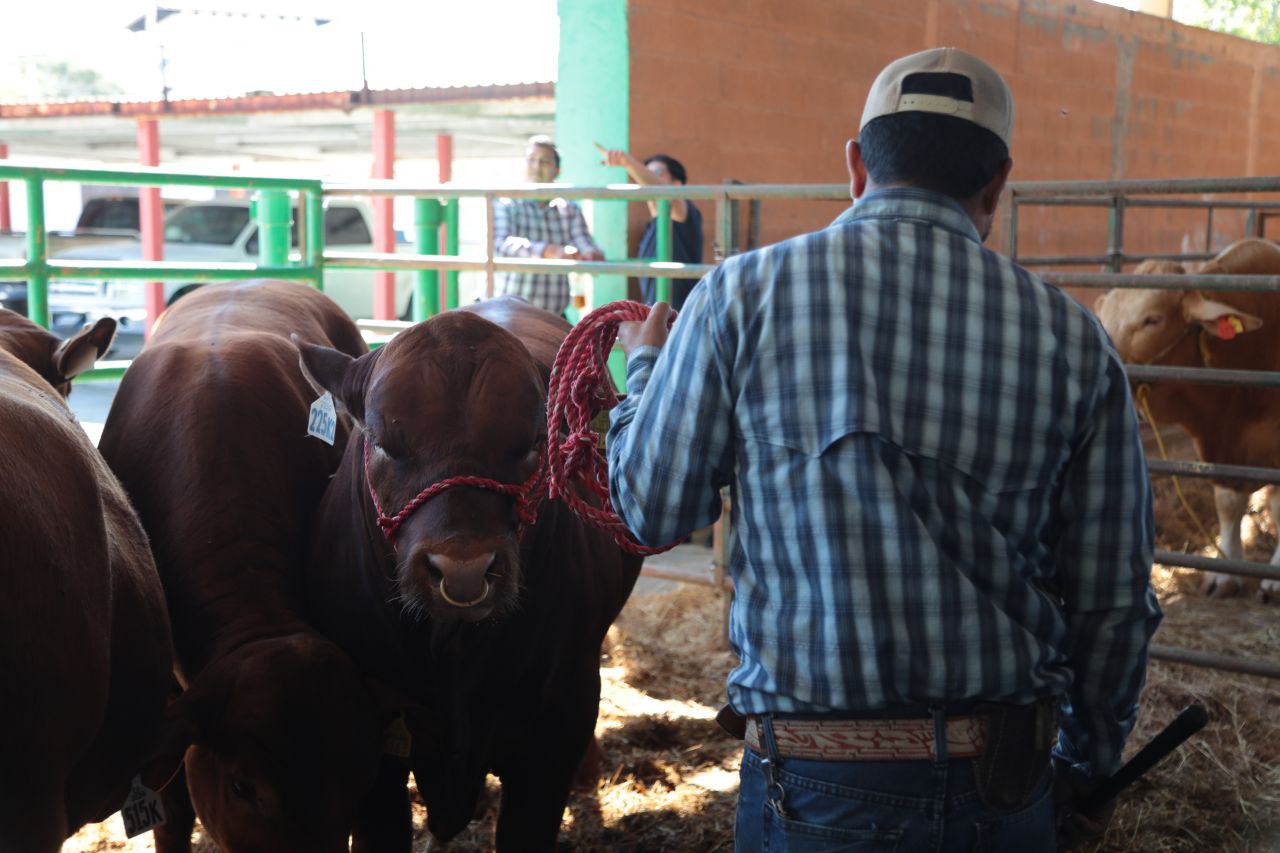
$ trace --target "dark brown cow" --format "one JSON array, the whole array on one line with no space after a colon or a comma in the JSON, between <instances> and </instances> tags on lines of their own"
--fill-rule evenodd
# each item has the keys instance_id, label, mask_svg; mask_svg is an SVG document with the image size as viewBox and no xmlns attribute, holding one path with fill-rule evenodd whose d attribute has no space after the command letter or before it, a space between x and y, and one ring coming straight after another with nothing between
<instances>
[{"instance_id":1,"label":"dark brown cow","mask_svg":"<svg viewBox=\"0 0 1280 853\"><path fill-rule=\"evenodd\" d=\"M108 348L116 325L106 319L62 344L52 334L11 311L0 309L0 852L49 853L85 823L104 820L124 804L131 778L139 773L160 737L173 660L165 600L145 535L120 486L57 392Z\"/></svg>"},{"instance_id":2,"label":"dark brown cow","mask_svg":"<svg viewBox=\"0 0 1280 853\"><path fill-rule=\"evenodd\" d=\"M1247 370L1280 371L1280 294L1141 289L1109 291L1097 300L1096 310L1123 359L1131 363ZM1151 383L1148 404L1157 425L1178 424L1188 432L1204 462L1280 468L1280 390L1163 382ZM1195 271L1206 274L1280 274L1280 247L1267 241L1252 239L1235 243ZM1228 557L1242 559L1241 522L1255 484L1216 480L1214 491L1221 533L1221 548ZM1207 572L1203 588L1209 595L1228 595L1240 589L1238 578ZM1165 262L1144 262L1135 273L1184 273L1182 266ZM1271 486L1270 507L1273 519L1280 520L1280 494ZM1264 580L1261 589L1264 597L1280 595L1280 582ZM1270 561L1280 566L1279 548Z\"/></svg>"},{"instance_id":3,"label":"dark brown cow","mask_svg":"<svg viewBox=\"0 0 1280 853\"><path fill-rule=\"evenodd\" d=\"M389 717L347 656L304 623L301 585L311 522L323 490L340 457L347 429L340 426L336 448L306 434L312 394L300 371L289 334L356 356L367 350L353 322L327 297L303 285L284 282L250 282L207 286L172 306L123 379L104 428L100 448L128 491L149 534L172 615L176 652L186 690L170 715L189 723L185 769L190 801L178 785L165 792L173 818L156 836L159 850L188 850L194 806L205 828L224 851L345 851L359 802L372 786L379 762L381 732Z\"/></svg>"},{"instance_id":4,"label":"dark brown cow","mask_svg":"<svg viewBox=\"0 0 1280 853\"><path fill-rule=\"evenodd\" d=\"M361 424L323 501L308 582L314 617L363 667L409 694L426 710L412 718L412 764L434 838L447 842L472 820L487 771L503 782L495 844L500 849L552 849L575 769L592 739L599 701L599 649L606 631L628 596L641 565L598 531L586 527L559 502L546 502L521 540L515 499L479 487L454 487L428 500L402 522L390 543L379 528L370 486L391 515L426 487L456 476L478 476L509 485L530 479L545 441L545 387L552 358L568 327L562 319L513 298L446 313L402 332L385 347L358 360L322 347L302 346L303 363L319 385L332 391ZM384 825L403 828L408 820L403 781L390 794ZM384 841L389 849L408 849L404 834Z\"/></svg>"}]
</instances>

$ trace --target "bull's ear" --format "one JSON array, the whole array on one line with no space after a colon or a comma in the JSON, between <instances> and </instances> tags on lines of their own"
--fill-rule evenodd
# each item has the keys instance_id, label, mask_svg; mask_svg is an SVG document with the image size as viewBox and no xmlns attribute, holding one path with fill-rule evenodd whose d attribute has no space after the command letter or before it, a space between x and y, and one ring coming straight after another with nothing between
<instances>
[{"instance_id":1,"label":"bull's ear","mask_svg":"<svg viewBox=\"0 0 1280 853\"><path fill-rule=\"evenodd\" d=\"M107 353L114 338L116 330L116 321L111 318L102 318L87 326L65 341L55 351L53 357L53 369L65 379L69 380L91 368L97 360Z\"/></svg>"},{"instance_id":2,"label":"bull's ear","mask_svg":"<svg viewBox=\"0 0 1280 853\"><path fill-rule=\"evenodd\" d=\"M368 376L376 351L356 359L334 348L302 342L296 334L290 337L299 350L301 370L309 383L318 394L329 392L340 408L362 425L364 416L364 397Z\"/></svg>"},{"instance_id":3,"label":"bull's ear","mask_svg":"<svg viewBox=\"0 0 1280 853\"><path fill-rule=\"evenodd\" d=\"M1094 302L1094 312L1100 314L1105 303L1110 294L1111 291L1106 291L1097 296Z\"/></svg>"},{"instance_id":4,"label":"bull's ear","mask_svg":"<svg viewBox=\"0 0 1280 853\"><path fill-rule=\"evenodd\" d=\"M1188 322L1199 323L1209 334L1228 340L1241 333L1254 331L1263 325L1263 320L1259 317L1242 311L1230 305L1205 298L1197 293L1188 293L1183 300L1183 313Z\"/></svg>"},{"instance_id":5,"label":"bull's ear","mask_svg":"<svg viewBox=\"0 0 1280 853\"><path fill-rule=\"evenodd\" d=\"M185 691L176 693L167 706L163 721L140 772L145 785L153 790L159 791L175 777L188 747L205 742L211 737L224 709L228 684L216 668L208 670Z\"/></svg>"}]
</instances>

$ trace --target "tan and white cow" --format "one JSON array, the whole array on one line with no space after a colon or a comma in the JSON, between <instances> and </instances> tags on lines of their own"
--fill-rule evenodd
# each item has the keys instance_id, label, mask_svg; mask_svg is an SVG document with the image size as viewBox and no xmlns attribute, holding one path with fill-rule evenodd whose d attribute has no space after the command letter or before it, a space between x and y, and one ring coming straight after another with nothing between
<instances>
[{"instance_id":1,"label":"tan and white cow","mask_svg":"<svg viewBox=\"0 0 1280 853\"><path fill-rule=\"evenodd\" d=\"M1111 291L1100 297L1094 307L1125 362L1151 365L1280 371L1280 293L1267 293L1140 289ZM1177 424L1187 431L1205 463L1280 468L1280 390L1163 382L1152 383L1146 401L1157 424ZM1280 275L1280 246L1264 240L1250 239L1237 242L1194 271L1205 274ZM1242 559L1241 522L1255 485L1243 481L1214 480L1222 552L1232 559ZM1239 581L1232 575L1207 574L1202 589L1212 596L1226 596L1239 590ZM1181 265L1166 262L1145 262L1134 271L1140 273L1185 273ZM1269 504L1273 521L1280 523L1280 492L1270 485ZM1261 593L1265 599L1280 596L1280 581L1263 581ZM1270 561L1280 566L1280 547Z\"/></svg>"}]
</instances>

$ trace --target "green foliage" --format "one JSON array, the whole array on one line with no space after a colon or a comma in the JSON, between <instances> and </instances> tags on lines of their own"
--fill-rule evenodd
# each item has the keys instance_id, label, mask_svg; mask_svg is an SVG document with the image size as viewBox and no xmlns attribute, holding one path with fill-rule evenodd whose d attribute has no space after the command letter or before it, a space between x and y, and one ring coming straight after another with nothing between
<instances>
[{"instance_id":1,"label":"green foliage","mask_svg":"<svg viewBox=\"0 0 1280 853\"><path fill-rule=\"evenodd\" d=\"M1194 0L1186 11L1179 9L1178 18L1188 23L1266 43L1280 44L1280 0Z\"/></svg>"}]
</instances>

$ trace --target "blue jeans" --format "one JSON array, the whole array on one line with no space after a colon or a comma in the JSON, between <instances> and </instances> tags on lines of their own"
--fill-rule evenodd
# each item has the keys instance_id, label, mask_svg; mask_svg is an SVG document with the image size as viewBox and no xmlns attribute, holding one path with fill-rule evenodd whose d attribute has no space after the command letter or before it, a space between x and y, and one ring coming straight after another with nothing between
<instances>
[{"instance_id":1,"label":"blue jeans","mask_svg":"<svg viewBox=\"0 0 1280 853\"><path fill-rule=\"evenodd\" d=\"M777 759L771 785L768 762L749 748L744 747L737 812L735 850L739 853L759 851L847 851L854 853L985 851L1015 851L1029 853L1056 850L1052 773L1047 773L1027 805L1010 813L989 809L978 800L971 759L842 762L789 759Z\"/></svg>"}]
</instances>

